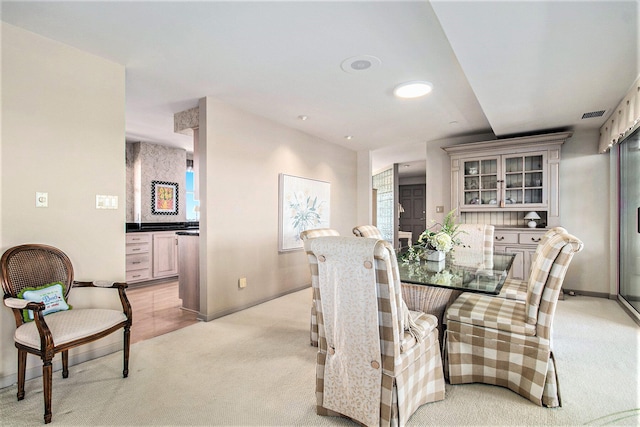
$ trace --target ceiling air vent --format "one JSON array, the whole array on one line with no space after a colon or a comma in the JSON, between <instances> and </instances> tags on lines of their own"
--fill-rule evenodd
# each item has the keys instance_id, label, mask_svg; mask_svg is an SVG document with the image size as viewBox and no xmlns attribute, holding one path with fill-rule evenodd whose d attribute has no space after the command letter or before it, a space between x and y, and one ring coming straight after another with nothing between
<instances>
[{"instance_id":1,"label":"ceiling air vent","mask_svg":"<svg viewBox=\"0 0 640 427\"><path fill-rule=\"evenodd\" d=\"M585 119L599 117L603 116L606 110L599 110L601 111L597 111L585 113L582 115L582 119Z\"/></svg>"}]
</instances>

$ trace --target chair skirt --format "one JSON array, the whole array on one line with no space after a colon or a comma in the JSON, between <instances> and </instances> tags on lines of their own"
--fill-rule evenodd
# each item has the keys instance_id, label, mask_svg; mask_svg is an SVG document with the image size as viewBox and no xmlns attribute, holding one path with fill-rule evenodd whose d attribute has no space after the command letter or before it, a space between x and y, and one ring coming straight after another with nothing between
<instances>
[{"instance_id":1,"label":"chair skirt","mask_svg":"<svg viewBox=\"0 0 640 427\"><path fill-rule=\"evenodd\" d=\"M445 396L445 383L436 328L421 342L414 346L401 356L404 363L400 364L401 371L395 374L383 370L382 379L382 389L380 407L380 426L404 426L410 417L422 404L443 400ZM322 351L317 353L316 376L316 394L317 404L316 411L318 415L333 416L341 416L343 415L323 407L324 371L327 354Z\"/></svg>"},{"instance_id":2,"label":"chair skirt","mask_svg":"<svg viewBox=\"0 0 640 427\"><path fill-rule=\"evenodd\" d=\"M555 407L561 406L555 363L549 341L533 336L520 335L458 322L449 319L445 336L445 371L451 384L472 383L476 382L506 387L540 406Z\"/></svg>"}]
</instances>

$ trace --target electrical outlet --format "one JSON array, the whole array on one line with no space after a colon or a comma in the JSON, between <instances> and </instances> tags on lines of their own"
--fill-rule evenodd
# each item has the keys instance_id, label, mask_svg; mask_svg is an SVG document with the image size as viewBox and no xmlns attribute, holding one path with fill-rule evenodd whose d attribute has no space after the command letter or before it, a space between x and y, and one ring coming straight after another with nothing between
<instances>
[{"instance_id":1,"label":"electrical outlet","mask_svg":"<svg viewBox=\"0 0 640 427\"><path fill-rule=\"evenodd\" d=\"M247 284L247 279L244 277L243 277L239 279L238 284L239 288L246 288Z\"/></svg>"},{"instance_id":2,"label":"electrical outlet","mask_svg":"<svg viewBox=\"0 0 640 427\"><path fill-rule=\"evenodd\" d=\"M444 206L436 206L436 213L443 213L444 211Z\"/></svg>"},{"instance_id":3,"label":"electrical outlet","mask_svg":"<svg viewBox=\"0 0 640 427\"><path fill-rule=\"evenodd\" d=\"M44 192L36 192L36 196L35 205L37 207L44 207L44 208L48 207L48 193Z\"/></svg>"}]
</instances>

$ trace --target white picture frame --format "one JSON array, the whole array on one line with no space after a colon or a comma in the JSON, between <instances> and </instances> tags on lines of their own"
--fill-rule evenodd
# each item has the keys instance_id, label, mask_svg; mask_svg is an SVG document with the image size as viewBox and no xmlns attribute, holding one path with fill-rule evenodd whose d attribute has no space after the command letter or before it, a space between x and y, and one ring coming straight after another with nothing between
<instances>
[{"instance_id":1,"label":"white picture frame","mask_svg":"<svg viewBox=\"0 0 640 427\"><path fill-rule=\"evenodd\" d=\"M330 186L329 182L295 176L279 173L279 252L295 251L303 248L303 243L299 236L301 232L308 229L325 228L330 227Z\"/></svg>"}]
</instances>

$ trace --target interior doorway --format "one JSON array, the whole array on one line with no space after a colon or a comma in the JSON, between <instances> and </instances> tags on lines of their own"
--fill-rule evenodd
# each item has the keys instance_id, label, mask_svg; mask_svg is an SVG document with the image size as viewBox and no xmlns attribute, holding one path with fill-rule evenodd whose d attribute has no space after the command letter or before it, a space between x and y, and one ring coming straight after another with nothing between
<instances>
[{"instance_id":1,"label":"interior doorway","mask_svg":"<svg viewBox=\"0 0 640 427\"><path fill-rule=\"evenodd\" d=\"M412 237L411 241L415 243L426 227L426 184L412 184L410 185L400 185L399 188L400 217L399 221L400 231L407 231L412 233Z\"/></svg>"}]
</instances>

